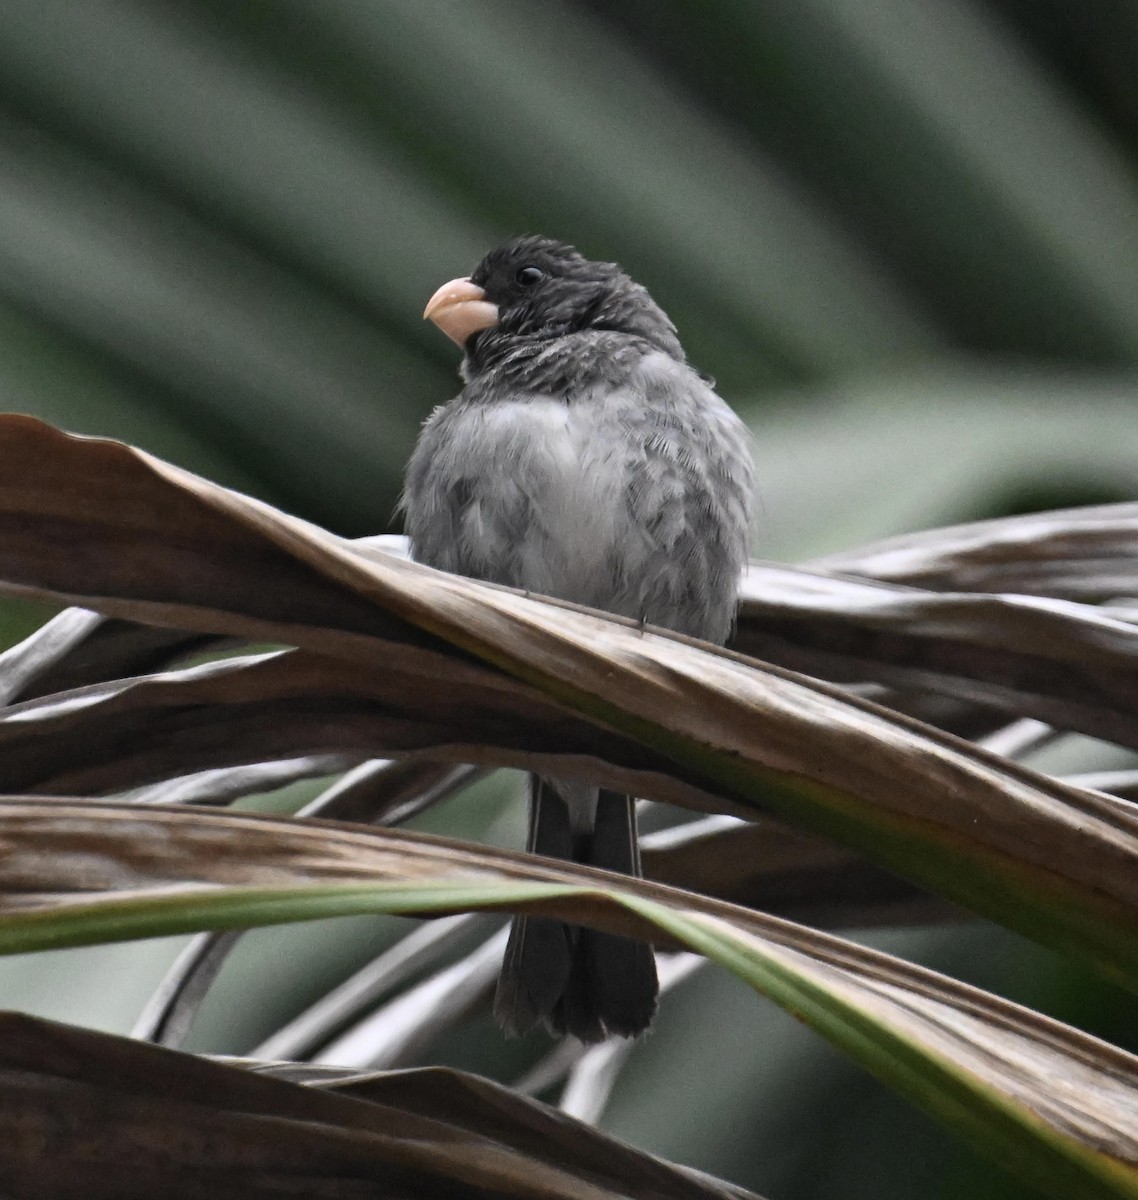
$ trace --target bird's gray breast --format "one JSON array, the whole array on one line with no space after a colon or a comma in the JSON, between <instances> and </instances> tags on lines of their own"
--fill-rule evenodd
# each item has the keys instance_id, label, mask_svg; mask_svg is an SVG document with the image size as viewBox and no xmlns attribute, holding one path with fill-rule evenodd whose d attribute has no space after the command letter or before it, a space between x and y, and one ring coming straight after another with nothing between
<instances>
[{"instance_id":1,"label":"bird's gray breast","mask_svg":"<svg viewBox=\"0 0 1138 1200\"><path fill-rule=\"evenodd\" d=\"M470 406L450 421L443 455L455 458L453 473L436 463L454 482L442 499L451 533L446 545L435 544L422 528L412 532L417 556L458 572L583 603L603 606L612 596L625 557L634 550L635 535L623 500L628 488L628 467L619 436L618 397L583 398L571 403L549 396L520 396Z\"/></svg>"},{"instance_id":2,"label":"bird's gray breast","mask_svg":"<svg viewBox=\"0 0 1138 1200\"><path fill-rule=\"evenodd\" d=\"M737 577L745 551L750 472L745 433L731 410L689 369L662 354L647 355L641 370L621 384L597 384L567 399L542 394L464 395L434 414L426 426L408 468L405 497L408 530L415 558L440 568L593 606L722 641L731 622Z\"/></svg>"}]
</instances>

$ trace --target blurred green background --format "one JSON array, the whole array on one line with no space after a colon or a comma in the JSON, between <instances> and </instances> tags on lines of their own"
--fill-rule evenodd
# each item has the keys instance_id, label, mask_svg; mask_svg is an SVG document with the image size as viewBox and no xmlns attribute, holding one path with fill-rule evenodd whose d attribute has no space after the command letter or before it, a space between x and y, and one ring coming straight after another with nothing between
<instances>
[{"instance_id":1,"label":"blurred green background","mask_svg":"<svg viewBox=\"0 0 1138 1200\"><path fill-rule=\"evenodd\" d=\"M402 467L423 417L457 390L455 350L419 316L430 293L512 232L545 232L622 263L674 317L690 357L753 424L762 483L756 553L794 559L909 529L1036 508L1138 497L1138 191L1138 5L1131 0L136 0L4 0L0 5L0 391L3 405L81 432L117 436L351 536L389 530ZM605 1123L622 1137L783 1197L1026 1196L724 976L703 972L679 990L621 1080ZM978 927L875 937L878 942L1132 1044L1136 1025L1126 1002L1008 934ZM303 929L257 935L221 982L229 999L204 1013L196 1048L237 1051L368 953L366 922L317 939ZM172 950L151 944L0 963L0 1002L115 1029L127 1028ZM475 837L498 830L503 788L451 813L448 829ZM1080 743L1044 765L1119 765L1120 756ZM4 608L8 642L37 619L32 609ZM486 1060L499 1050L490 1027L476 1032ZM296 984L296 955L312 954L303 986Z\"/></svg>"}]
</instances>

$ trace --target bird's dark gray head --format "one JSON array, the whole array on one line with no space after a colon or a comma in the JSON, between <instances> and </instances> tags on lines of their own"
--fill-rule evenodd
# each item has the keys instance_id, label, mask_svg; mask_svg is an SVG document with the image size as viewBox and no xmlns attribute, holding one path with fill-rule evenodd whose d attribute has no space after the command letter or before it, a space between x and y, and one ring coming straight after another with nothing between
<instances>
[{"instance_id":1,"label":"bird's dark gray head","mask_svg":"<svg viewBox=\"0 0 1138 1200\"><path fill-rule=\"evenodd\" d=\"M488 253L467 280L456 280L438 290L427 311L463 347L467 356L466 371L472 375L504 354L513 352L521 343L540 343L584 331L608 331L640 338L682 362L684 356L673 324L642 286L631 280L616 263L590 261L569 245L542 236L521 236L510 240ZM452 311L467 318L447 328L442 317Z\"/></svg>"}]
</instances>

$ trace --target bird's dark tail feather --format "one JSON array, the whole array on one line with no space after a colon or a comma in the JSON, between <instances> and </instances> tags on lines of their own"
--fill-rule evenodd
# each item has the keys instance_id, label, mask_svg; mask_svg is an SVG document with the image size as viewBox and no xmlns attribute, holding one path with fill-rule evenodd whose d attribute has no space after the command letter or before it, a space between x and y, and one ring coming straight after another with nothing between
<instances>
[{"instance_id":1,"label":"bird's dark tail feather","mask_svg":"<svg viewBox=\"0 0 1138 1200\"><path fill-rule=\"evenodd\" d=\"M645 943L544 918L517 917L512 926L495 999L495 1013L508 1034L521 1035L540 1025L557 1035L571 1035L584 1042L598 1042L611 1033L631 1038L646 1030L655 1012L658 990L654 953ZM530 782L530 829L527 848L531 853L571 860L639 877L640 865L633 800L625 795L599 788L592 833L574 834L567 802L552 784L533 775Z\"/></svg>"}]
</instances>

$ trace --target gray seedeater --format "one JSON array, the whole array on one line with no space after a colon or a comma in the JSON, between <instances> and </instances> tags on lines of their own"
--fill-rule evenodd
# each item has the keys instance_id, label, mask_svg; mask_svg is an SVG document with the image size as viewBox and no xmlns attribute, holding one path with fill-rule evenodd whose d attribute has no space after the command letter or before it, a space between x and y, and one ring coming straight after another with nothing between
<instances>
[{"instance_id":1,"label":"gray seedeater","mask_svg":"<svg viewBox=\"0 0 1138 1200\"><path fill-rule=\"evenodd\" d=\"M612 263L589 261L569 246L544 237L515 238L489 253L470 276L442 285L424 312L463 350L461 394L429 416L407 467L403 505L413 558L435 568L580 603L721 644L735 621L737 583L747 550L753 478L748 432L707 380L687 363L673 324L645 291ZM611 1033L632 1037L647 1028L655 1012L658 987L653 953L644 943L541 918L515 918L494 1005L506 1030L521 1035L537 1025L592 1043ZM640 869L633 799L574 780L531 778L528 851L637 875Z\"/></svg>"}]
</instances>

